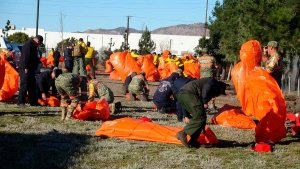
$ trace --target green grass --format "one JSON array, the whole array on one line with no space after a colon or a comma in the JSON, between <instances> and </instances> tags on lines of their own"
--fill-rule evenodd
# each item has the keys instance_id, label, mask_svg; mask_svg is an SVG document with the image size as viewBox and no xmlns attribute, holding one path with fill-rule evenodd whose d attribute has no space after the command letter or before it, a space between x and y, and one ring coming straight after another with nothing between
<instances>
[{"instance_id":1,"label":"green grass","mask_svg":"<svg viewBox=\"0 0 300 169\"><path fill-rule=\"evenodd\" d=\"M300 152L299 140L289 137L283 139L281 143L276 144L274 153L257 153L250 150L249 145L254 141L254 131L250 130L242 130L210 125L220 141L220 144L215 147L210 148L188 149L180 145L156 143L139 141L123 140L112 138L102 139L94 136L96 130L98 129L102 122L80 121L60 121L59 113L54 111L50 112L46 111L41 111L33 114L29 108L27 113L24 109L22 113L2 113L0 117L0 158L1 168L11 169L20 168L26 169L33 168L81 168L86 169L101 168L122 168L126 169L139 168L151 169L154 168L215 168L299 168L300 164L299 158ZM176 121L176 116L156 113L151 108L150 104L138 102L128 102L124 112L120 113L116 118L126 116L137 118L144 116L148 116L156 122L164 125L177 126L182 126L183 124ZM145 110L140 112L137 110Z\"/></svg>"},{"instance_id":2,"label":"green grass","mask_svg":"<svg viewBox=\"0 0 300 169\"><path fill-rule=\"evenodd\" d=\"M58 168L83 169L159 169L188 168L193 169L222 168L259 168L263 169L286 168L300 168L300 147L299 140L288 136L275 146L275 151L271 153L257 153L252 151L249 146L254 142L254 131L220 127L215 125L209 125L216 135L220 142L217 146L209 148L188 149L181 145L168 144L138 141L124 140L113 138L102 139L94 136L96 131L103 122L98 121L94 122L90 121L60 121L59 108L35 107L20 108L13 104L0 103L0 169L54 169ZM96 78L102 80L119 96L114 99L117 101L121 101L124 106L124 111L113 118L129 117L136 118L147 116L157 123L170 126L184 126L183 123L177 122L176 115L160 114L155 112L151 103L138 102L127 102L121 95L121 87L122 83L118 81L111 81L105 76L99 76ZM234 95L227 95L229 96L217 98L216 102L219 107L225 104L239 106L238 101ZM286 96L289 111L300 112L298 97L290 96ZM157 83L153 83L150 93L152 96ZM229 93L235 93L231 90Z\"/></svg>"}]
</instances>

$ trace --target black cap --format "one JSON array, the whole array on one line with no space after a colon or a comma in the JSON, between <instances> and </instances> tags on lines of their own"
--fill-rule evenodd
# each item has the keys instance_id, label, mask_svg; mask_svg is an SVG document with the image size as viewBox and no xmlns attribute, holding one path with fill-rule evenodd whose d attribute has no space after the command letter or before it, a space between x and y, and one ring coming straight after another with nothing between
<instances>
[{"instance_id":1,"label":"black cap","mask_svg":"<svg viewBox=\"0 0 300 169\"><path fill-rule=\"evenodd\" d=\"M36 38L38 39L39 43L43 43L43 37L41 35L37 35Z\"/></svg>"}]
</instances>

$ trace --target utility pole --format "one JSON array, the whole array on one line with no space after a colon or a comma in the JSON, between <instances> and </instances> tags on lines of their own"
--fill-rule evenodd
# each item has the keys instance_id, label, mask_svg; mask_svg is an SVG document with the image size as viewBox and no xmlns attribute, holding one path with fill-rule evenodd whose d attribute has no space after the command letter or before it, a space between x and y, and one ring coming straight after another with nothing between
<instances>
[{"instance_id":1,"label":"utility pole","mask_svg":"<svg viewBox=\"0 0 300 169\"><path fill-rule=\"evenodd\" d=\"M115 45L114 44L116 43L112 42L112 38L110 38L110 42L108 43L109 45L109 51L111 51L111 47Z\"/></svg>"},{"instance_id":2,"label":"utility pole","mask_svg":"<svg viewBox=\"0 0 300 169\"><path fill-rule=\"evenodd\" d=\"M132 16L127 16L127 27L125 31L125 49L128 50L129 48L129 44L128 40L129 36L129 21L131 17Z\"/></svg>"},{"instance_id":3,"label":"utility pole","mask_svg":"<svg viewBox=\"0 0 300 169\"><path fill-rule=\"evenodd\" d=\"M38 31L39 19L39 0L37 0L37 8L36 21L36 37L38 35Z\"/></svg>"},{"instance_id":4,"label":"utility pole","mask_svg":"<svg viewBox=\"0 0 300 169\"><path fill-rule=\"evenodd\" d=\"M205 19L204 32L204 36L206 40L206 34L208 25L207 20L208 4L208 0L206 0L206 10Z\"/></svg>"}]
</instances>

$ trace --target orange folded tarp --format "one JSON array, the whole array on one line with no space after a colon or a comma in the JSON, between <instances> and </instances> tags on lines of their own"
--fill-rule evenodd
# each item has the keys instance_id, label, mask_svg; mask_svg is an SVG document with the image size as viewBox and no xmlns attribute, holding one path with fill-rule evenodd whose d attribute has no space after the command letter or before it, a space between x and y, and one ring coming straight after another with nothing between
<instances>
[{"instance_id":1,"label":"orange folded tarp","mask_svg":"<svg viewBox=\"0 0 300 169\"><path fill-rule=\"evenodd\" d=\"M118 137L116 138L135 140L148 141L165 143L178 144L182 144L176 137L176 133L183 129L179 127L175 127L163 126L152 122L136 119L128 118L116 119L118 120L108 121L104 122L101 126L96 132L96 136L107 137ZM206 129L200 136L197 140L202 144L214 144L218 142L218 141L214 133L207 126Z\"/></svg>"},{"instance_id":2,"label":"orange folded tarp","mask_svg":"<svg viewBox=\"0 0 300 169\"><path fill-rule=\"evenodd\" d=\"M225 127L230 127L242 129L253 129L257 126L256 125L252 119L251 117L247 116L239 109L228 105L224 105L224 107L219 110L221 111L212 117L211 122L214 124L218 124Z\"/></svg>"},{"instance_id":3,"label":"orange folded tarp","mask_svg":"<svg viewBox=\"0 0 300 169\"><path fill-rule=\"evenodd\" d=\"M14 69L6 59L6 54L2 52L0 54L0 101L4 101L9 99L14 96L14 94L18 91L19 83L19 76L18 72Z\"/></svg>"},{"instance_id":4,"label":"orange folded tarp","mask_svg":"<svg viewBox=\"0 0 300 169\"><path fill-rule=\"evenodd\" d=\"M79 120L106 120L109 118L110 114L109 106L107 101L104 99L100 99L99 101L95 101L86 103L84 107L83 107L81 111L75 110L74 111L72 117Z\"/></svg>"}]
</instances>

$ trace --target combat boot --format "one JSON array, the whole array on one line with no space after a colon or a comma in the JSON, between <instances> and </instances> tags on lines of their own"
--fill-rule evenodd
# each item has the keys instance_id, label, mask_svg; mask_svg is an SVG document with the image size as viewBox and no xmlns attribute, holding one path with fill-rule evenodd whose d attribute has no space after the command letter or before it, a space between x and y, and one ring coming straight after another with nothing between
<instances>
[{"instance_id":1,"label":"combat boot","mask_svg":"<svg viewBox=\"0 0 300 169\"><path fill-rule=\"evenodd\" d=\"M122 111L122 107L121 102L116 102L115 105L116 113L118 113Z\"/></svg>"},{"instance_id":2,"label":"combat boot","mask_svg":"<svg viewBox=\"0 0 300 169\"><path fill-rule=\"evenodd\" d=\"M71 106L69 106L67 110L66 118L64 119L69 120L70 120L74 110L75 110L75 108Z\"/></svg>"},{"instance_id":3,"label":"combat boot","mask_svg":"<svg viewBox=\"0 0 300 169\"><path fill-rule=\"evenodd\" d=\"M147 95L143 94L141 96L141 101L148 101Z\"/></svg>"},{"instance_id":4,"label":"combat boot","mask_svg":"<svg viewBox=\"0 0 300 169\"><path fill-rule=\"evenodd\" d=\"M182 130L183 131L179 131L176 135L176 138L181 141L181 143L185 146L189 148L191 148L191 147L188 143L187 138L187 134Z\"/></svg>"},{"instance_id":5,"label":"combat boot","mask_svg":"<svg viewBox=\"0 0 300 169\"><path fill-rule=\"evenodd\" d=\"M110 105L109 103L111 114L115 114L116 110L115 105L115 103L111 103Z\"/></svg>"},{"instance_id":6,"label":"combat boot","mask_svg":"<svg viewBox=\"0 0 300 169\"><path fill-rule=\"evenodd\" d=\"M133 93L129 93L130 97L130 101L135 101L135 95Z\"/></svg>"},{"instance_id":7,"label":"combat boot","mask_svg":"<svg viewBox=\"0 0 300 169\"><path fill-rule=\"evenodd\" d=\"M65 120L66 116L66 110L67 112L66 107L61 107L61 119L62 121Z\"/></svg>"}]
</instances>

